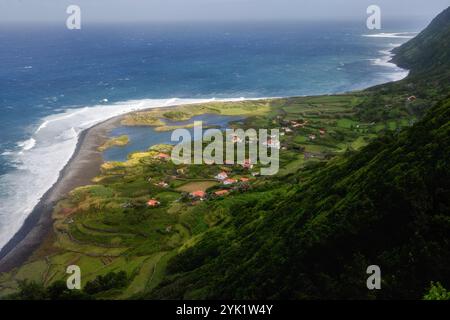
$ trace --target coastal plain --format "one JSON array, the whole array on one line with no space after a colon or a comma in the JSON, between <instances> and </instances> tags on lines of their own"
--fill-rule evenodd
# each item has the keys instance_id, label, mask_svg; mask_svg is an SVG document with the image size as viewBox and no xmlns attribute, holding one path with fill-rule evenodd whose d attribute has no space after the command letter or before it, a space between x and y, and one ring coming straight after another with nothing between
<instances>
[{"instance_id":1,"label":"coastal plain","mask_svg":"<svg viewBox=\"0 0 450 320\"><path fill-rule=\"evenodd\" d=\"M69 170L62 174L66 192L57 192L57 199L51 197L55 205L51 212L52 227L41 231L44 241L21 259L8 266L9 270L0 275L0 294L4 296L16 292L22 280L35 281L46 286L67 278L66 269L68 265L77 265L81 268L83 285L107 273L125 271L128 279L126 286L97 293L96 298L130 298L153 289L162 281L170 258L194 245L204 233L223 223L232 223L233 203L243 197L264 197L266 186L274 181L281 181L294 174L298 174L317 163L328 161L339 155L361 149L381 133L399 130L414 123L416 116L413 112L402 112L402 117L380 119L380 121L365 121L360 110L367 98L367 93L357 92L351 94L260 100L252 101L212 103L147 110L128 114L90 129L80 142L80 146L86 145L86 136L91 137L90 151L80 148L71 163L90 152L97 161L77 162L83 166L76 173L84 178L74 186L63 175L74 177ZM260 177L255 174L257 168L250 170L237 165L175 165L171 162L158 158L159 153L170 153L171 145L148 146L148 150L130 154L126 162L98 162L102 151L112 147L119 148L129 142L127 137L111 138L106 134L119 126L152 126L162 131L175 128L166 126L166 121L185 121L202 114L240 115L244 120L229 123L230 128L281 129L280 171L273 177ZM237 183L226 187L214 177L223 170ZM188 195L196 190L206 193L205 199L196 199ZM148 199L156 199L159 204L156 208L147 206ZM402 96L399 110L403 110L408 98ZM216 191L222 191L223 196L216 196Z\"/></svg>"}]
</instances>

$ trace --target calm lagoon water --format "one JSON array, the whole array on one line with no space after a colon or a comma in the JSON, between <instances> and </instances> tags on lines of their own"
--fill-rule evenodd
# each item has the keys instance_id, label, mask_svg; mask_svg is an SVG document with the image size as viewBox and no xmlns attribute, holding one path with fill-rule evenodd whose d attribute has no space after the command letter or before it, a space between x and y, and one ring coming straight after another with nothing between
<instances>
[{"instance_id":1,"label":"calm lagoon water","mask_svg":"<svg viewBox=\"0 0 450 320\"><path fill-rule=\"evenodd\" d=\"M151 127L137 127L121 126L111 131L110 136L112 137L126 135L129 137L130 141L125 147L113 147L106 150L103 155L105 161L125 161L130 153L138 151L146 151L150 146L158 144L176 144L177 142L171 141L171 131L158 132ZM229 122L242 120L244 118L237 116L227 116L212 114L203 114L205 115L193 116L190 120L177 122L173 121L166 121L167 125L185 125L193 123L195 121L202 121L204 129L207 126L213 126L222 129L226 129ZM193 137L193 129L187 129L191 134Z\"/></svg>"}]
</instances>

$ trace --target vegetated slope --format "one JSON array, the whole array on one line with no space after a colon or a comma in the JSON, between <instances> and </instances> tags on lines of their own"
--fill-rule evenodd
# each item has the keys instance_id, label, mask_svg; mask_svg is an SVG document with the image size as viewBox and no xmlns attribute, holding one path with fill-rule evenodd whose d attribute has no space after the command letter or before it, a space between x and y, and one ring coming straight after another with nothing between
<instances>
[{"instance_id":1,"label":"vegetated slope","mask_svg":"<svg viewBox=\"0 0 450 320\"><path fill-rule=\"evenodd\" d=\"M412 69L412 75L425 72L449 72L450 64L450 6L436 17L427 28L416 37L404 45L394 50L395 55L394 62L400 66L407 69Z\"/></svg>"},{"instance_id":2,"label":"vegetated slope","mask_svg":"<svg viewBox=\"0 0 450 320\"><path fill-rule=\"evenodd\" d=\"M147 298L220 298L249 299L259 298L322 299L421 298L432 281L439 281L446 287L450 287L450 190L449 186L450 132L450 99L442 97L448 96L449 73L447 68L449 51L450 8L436 18L424 32L397 50L396 62L411 70L411 75L403 81L367 89L368 98L359 106L360 118L380 120L405 114L427 115L412 127L398 134L381 137L358 153L335 159L326 164L281 181L275 180L255 192L225 200L215 209L228 213L230 218L204 235L192 246L182 251L169 262L166 278L157 289L143 296ZM380 265L382 272L382 291L369 291L366 286L366 268L371 264ZM409 95L416 95L416 101L406 101Z\"/></svg>"},{"instance_id":3,"label":"vegetated slope","mask_svg":"<svg viewBox=\"0 0 450 320\"><path fill-rule=\"evenodd\" d=\"M373 87L363 91L368 95L358 108L361 119L368 121L379 121L389 119L396 119L406 116L413 116L422 117L428 109L447 96L450 91L450 6L434 19L427 28L414 38L394 50L395 56L392 61L411 72L409 76L403 80ZM414 97L412 101L408 100L409 97Z\"/></svg>"},{"instance_id":4,"label":"vegetated slope","mask_svg":"<svg viewBox=\"0 0 450 320\"><path fill-rule=\"evenodd\" d=\"M332 161L321 168L314 168L306 177L298 177L302 183L288 187L279 186L225 201L220 209L228 211L232 219L207 233L196 245L183 251L169 262L167 279L147 298L231 298L235 299L260 298L312 299L361 298L421 298L432 280L439 281L446 287L450 286L450 163L450 98L431 109L424 119L397 136L386 136L369 145L359 153ZM382 272L382 290L369 291L366 286L366 268L371 264L380 265Z\"/></svg>"}]
</instances>

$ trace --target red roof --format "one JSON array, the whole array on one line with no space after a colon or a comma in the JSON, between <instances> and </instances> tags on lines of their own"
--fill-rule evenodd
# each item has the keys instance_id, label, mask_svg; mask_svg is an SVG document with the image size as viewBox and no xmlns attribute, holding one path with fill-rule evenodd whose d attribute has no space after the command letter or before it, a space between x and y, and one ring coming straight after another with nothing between
<instances>
[{"instance_id":1,"label":"red roof","mask_svg":"<svg viewBox=\"0 0 450 320\"><path fill-rule=\"evenodd\" d=\"M161 203L155 199L150 199L147 203L148 206L154 207L159 205Z\"/></svg>"},{"instance_id":2,"label":"red roof","mask_svg":"<svg viewBox=\"0 0 450 320\"><path fill-rule=\"evenodd\" d=\"M160 153L156 156L161 159L167 159L171 157L167 154L163 153Z\"/></svg>"},{"instance_id":3,"label":"red roof","mask_svg":"<svg viewBox=\"0 0 450 320\"><path fill-rule=\"evenodd\" d=\"M239 179L243 182L247 182L251 179L243 177Z\"/></svg>"},{"instance_id":4,"label":"red roof","mask_svg":"<svg viewBox=\"0 0 450 320\"><path fill-rule=\"evenodd\" d=\"M218 177L227 178L228 176L227 172L223 172L225 171L221 172L216 176Z\"/></svg>"},{"instance_id":5,"label":"red roof","mask_svg":"<svg viewBox=\"0 0 450 320\"><path fill-rule=\"evenodd\" d=\"M200 190L201 191L195 191L190 194L194 197L203 198L204 198L206 194L205 192Z\"/></svg>"},{"instance_id":6,"label":"red roof","mask_svg":"<svg viewBox=\"0 0 450 320\"><path fill-rule=\"evenodd\" d=\"M215 195L220 196L228 194L230 192L227 190L218 190L220 191L216 191L215 194Z\"/></svg>"}]
</instances>

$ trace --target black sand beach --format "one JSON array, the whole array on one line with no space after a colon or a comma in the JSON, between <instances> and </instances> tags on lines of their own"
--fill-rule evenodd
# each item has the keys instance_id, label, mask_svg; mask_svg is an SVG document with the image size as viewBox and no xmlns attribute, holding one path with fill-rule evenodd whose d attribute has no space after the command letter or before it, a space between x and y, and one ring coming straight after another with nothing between
<instances>
[{"instance_id":1,"label":"black sand beach","mask_svg":"<svg viewBox=\"0 0 450 320\"><path fill-rule=\"evenodd\" d=\"M44 240L51 230L52 226L52 213L55 203L76 187L90 184L92 179L99 173L100 167L103 161L102 154L96 148L108 139L108 133L119 124L122 115L105 121L82 132L79 138L76 150L68 163L60 173L58 181L47 191L28 217L22 227L0 252L0 272L7 272L27 261L34 251Z\"/></svg>"},{"instance_id":2,"label":"black sand beach","mask_svg":"<svg viewBox=\"0 0 450 320\"><path fill-rule=\"evenodd\" d=\"M52 217L53 209L56 203L72 190L78 187L90 184L92 179L99 174L101 164L104 162L102 154L97 148L105 143L109 138L108 134L115 128L119 126L122 119L129 113L125 113L102 122L82 132L79 137L76 149L70 160L59 174L58 180L44 195L27 218L23 225L10 241L4 246L0 252L0 273L10 271L26 262L37 248L42 244L51 231L53 222ZM173 105L159 108L169 110L179 106ZM143 111L151 110L153 108L138 110Z\"/></svg>"}]
</instances>

